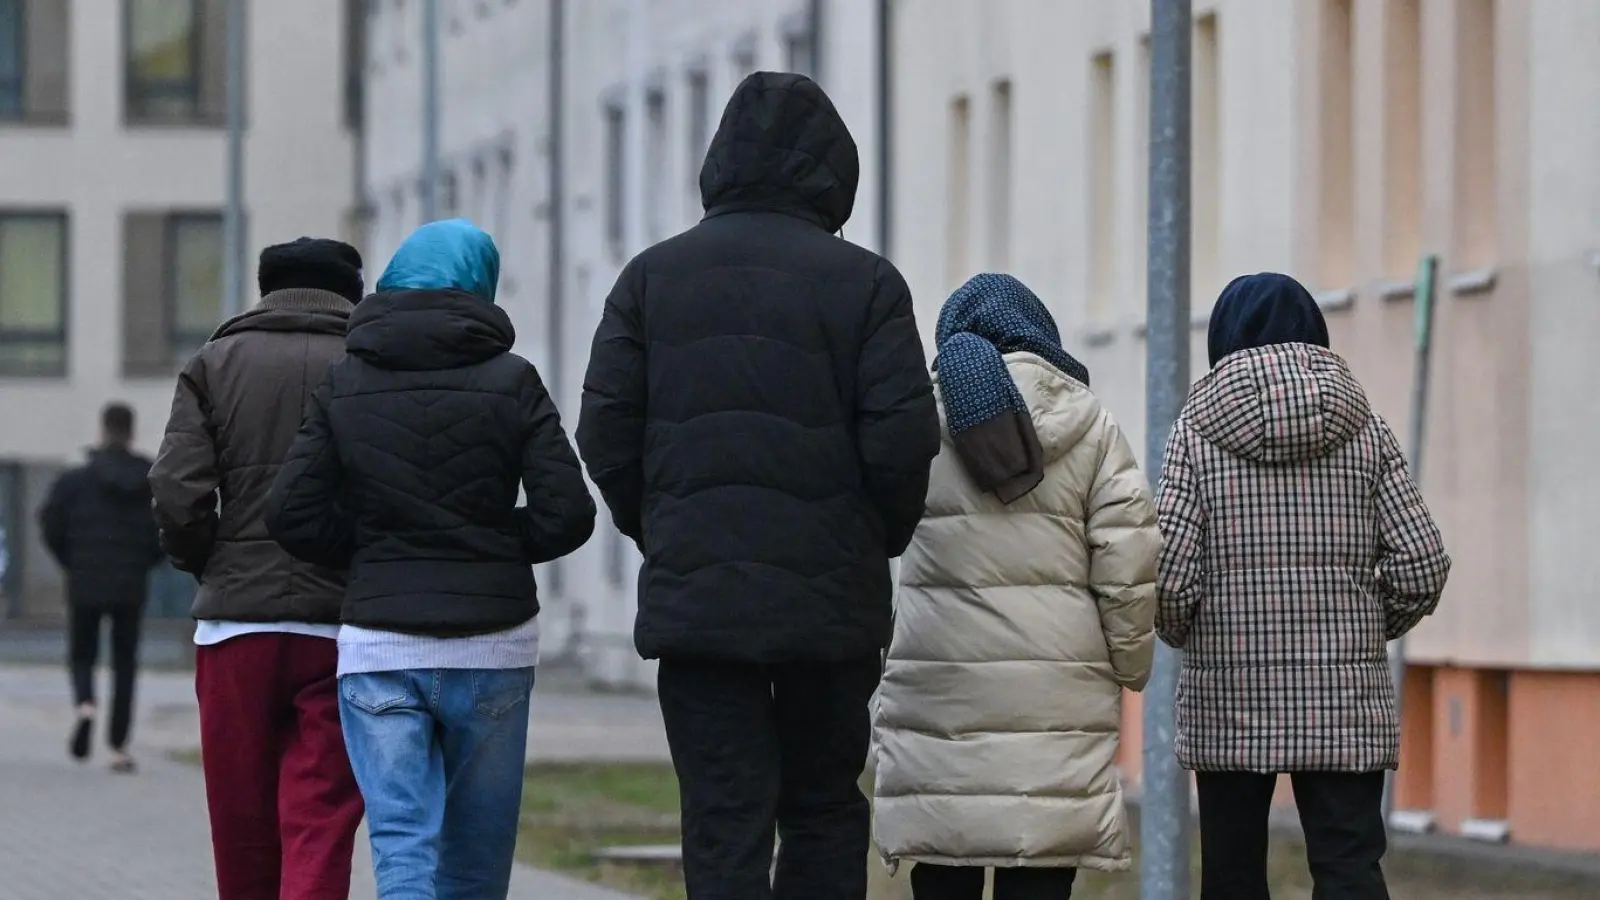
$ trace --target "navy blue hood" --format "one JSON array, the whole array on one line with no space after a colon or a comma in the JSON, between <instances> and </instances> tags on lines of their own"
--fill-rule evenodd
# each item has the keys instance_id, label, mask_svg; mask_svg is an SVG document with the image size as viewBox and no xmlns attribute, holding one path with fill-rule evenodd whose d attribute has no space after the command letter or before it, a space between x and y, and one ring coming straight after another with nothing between
<instances>
[{"instance_id":1,"label":"navy blue hood","mask_svg":"<svg viewBox=\"0 0 1600 900\"><path fill-rule=\"evenodd\" d=\"M1326 348L1330 345L1328 330L1320 308L1308 290L1291 276L1277 273L1259 273L1237 277L1223 290L1211 314L1208 333L1209 366L1214 367L1224 358L1234 353L1277 344L1300 343Z\"/></svg>"}]
</instances>

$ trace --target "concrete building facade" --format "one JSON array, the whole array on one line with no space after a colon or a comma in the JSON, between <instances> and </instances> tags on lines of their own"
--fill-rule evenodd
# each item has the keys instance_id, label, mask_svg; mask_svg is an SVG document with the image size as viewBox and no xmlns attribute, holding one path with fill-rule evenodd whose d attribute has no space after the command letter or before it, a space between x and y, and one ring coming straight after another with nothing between
<instances>
[{"instance_id":1,"label":"concrete building facade","mask_svg":"<svg viewBox=\"0 0 1600 900\"><path fill-rule=\"evenodd\" d=\"M60 615L60 578L36 537L33 517L53 474L97 439L99 410L106 401L123 400L136 408L138 448L153 453L168 413L176 370L222 318L222 212L225 201L225 1L211 0L0 0L0 424L0 525L6 530L3 617L27 619ZM344 233L354 204L355 127L359 121L359 82L347 78L355 46L348 4L316 0L247 2L246 246L310 235ZM188 578L159 580L158 614L187 615ZM245 302L255 299L252 274Z\"/></svg>"},{"instance_id":2,"label":"concrete building facade","mask_svg":"<svg viewBox=\"0 0 1600 900\"><path fill-rule=\"evenodd\" d=\"M502 254L501 301L519 330L518 351L535 363L554 392L569 432L575 425L590 340L615 276L634 253L693 224L701 214L697 177L707 145L733 87L748 73L759 69L805 71L829 88L861 147L863 184L846 237L871 246L877 239L877 4L842 0L523 0L506 4L442 1L441 8L441 215L464 215L494 234ZM418 0L378 0L368 13L367 120L364 189L370 207L368 263L375 272L420 219L422 145L421 4ZM581 551L540 571L545 654L578 662L600 684L653 688L653 668L637 658L632 641L640 555L601 514L596 535Z\"/></svg>"},{"instance_id":3,"label":"concrete building facade","mask_svg":"<svg viewBox=\"0 0 1600 900\"><path fill-rule=\"evenodd\" d=\"M1600 772L1583 749L1600 733L1600 558L1592 550L1600 477L1591 460L1600 432L1586 388L1600 373L1592 348L1600 301L1600 5L1564 0L1196 0L1194 34L1193 267L1194 375L1205 370L1204 328L1213 298L1232 275L1261 270L1291 271L1319 293L1337 349L1348 357L1380 412L1406 436L1413 365L1414 276L1422 253L1441 257L1423 487L1456 562L1445 599L1410 639L1399 803L1410 821L1446 830L1569 849L1600 850ZM927 332L943 297L971 272L1000 268L1016 273L1052 305L1069 348L1091 368L1097 392L1142 447L1149 4L1106 0L932 0L893 18L893 258L911 282ZM1124 761L1137 777L1139 706L1129 698Z\"/></svg>"}]
</instances>

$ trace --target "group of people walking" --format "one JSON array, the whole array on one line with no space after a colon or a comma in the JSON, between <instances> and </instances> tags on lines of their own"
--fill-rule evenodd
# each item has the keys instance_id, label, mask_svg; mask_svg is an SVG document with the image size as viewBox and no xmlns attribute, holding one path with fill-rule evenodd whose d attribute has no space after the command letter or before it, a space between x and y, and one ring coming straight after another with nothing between
<instances>
[{"instance_id":1,"label":"group of people walking","mask_svg":"<svg viewBox=\"0 0 1600 900\"><path fill-rule=\"evenodd\" d=\"M835 237L850 216L859 175L855 143L826 94L803 76L757 72L735 90L702 167L703 221L634 257L620 273L595 334L573 447L536 369L511 351L515 330L494 299L500 258L490 236L460 219L426 224L404 242L368 296L354 248L309 237L262 251L259 305L224 324L184 369L154 467L127 451L132 428L107 414L107 447L57 489L44 513L47 535L78 593L132 590L95 581L95 524L116 498L128 517L153 498L162 551L199 580L196 679L220 898L346 898L356 826L367 816L382 900L488 900L508 893L539 635L533 565L568 555L589 539L597 513L582 471L643 557L635 644L659 664L659 699L682 798L684 874L692 900L863 900L871 842L891 865L907 864L919 900L978 900L991 867L997 900L1070 897L1077 869L1127 869L1132 845L1116 761L1122 695L1146 683L1157 637L1182 650L1178 758L1198 773L1205 900L1266 898L1267 815L1277 774L1292 774L1319 898L1383 898L1382 773L1397 766L1399 729L1384 647L1436 607L1450 562L1392 435L1330 343L1315 300L1287 275L1245 275L1225 290L1210 320L1210 363L1172 433L1154 497L1127 441L1040 299L1011 275L978 274L948 299L938 317L931 377L907 285L888 260ZM147 569L159 554L152 540L119 550ZM858 786L864 767L876 772L875 807ZM93 696L79 692L80 723L93 721Z\"/></svg>"}]
</instances>

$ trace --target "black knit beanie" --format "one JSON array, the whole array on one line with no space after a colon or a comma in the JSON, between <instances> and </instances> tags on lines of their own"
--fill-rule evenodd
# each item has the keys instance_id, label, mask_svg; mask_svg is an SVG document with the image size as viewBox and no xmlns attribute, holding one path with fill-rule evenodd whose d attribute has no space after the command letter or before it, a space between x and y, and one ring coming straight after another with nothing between
<instances>
[{"instance_id":1,"label":"black knit beanie","mask_svg":"<svg viewBox=\"0 0 1600 900\"><path fill-rule=\"evenodd\" d=\"M352 303L359 303L364 293L361 256L354 246L332 239L303 237L291 242L268 246L261 252L258 269L258 284L262 296L282 289L295 288L321 289L341 295Z\"/></svg>"},{"instance_id":2,"label":"black knit beanie","mask_svg":"<svg viewBox=\"0 0 1600 900\"><path fill-rule=\"evenodd\" d=\"M1304 286L1290 276L1277 273L1260 273L1237 277L1223 290L1211 314L1208 335L1208 356L1212 368L1232 353L1274 344L1299 343L1328 347L1330 340L1324 317L1315 299Z\"/></svg>"}]
</instances>

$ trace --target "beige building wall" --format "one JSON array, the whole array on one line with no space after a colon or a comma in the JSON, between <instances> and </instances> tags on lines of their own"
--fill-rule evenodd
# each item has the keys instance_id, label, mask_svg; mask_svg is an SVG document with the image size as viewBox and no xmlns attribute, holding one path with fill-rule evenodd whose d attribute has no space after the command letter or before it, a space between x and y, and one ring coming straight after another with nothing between
<instances>
[{"instance_id":1,"label":"beige building wall","mask_svg":"<svg viewBox=\"0 0 1600 900\"><path fill-rule=\"evenodd\" d=\"M1231 275L1270 269L1295 273L1324 303L1336 349L1348 356L1379 409L1403 436L1408 435L1415 303L1409 288L1423 251L1441 256L1424 486L1457 563L1445 601L1409 644L1413 661L1492 667L1600 667L1600 606L1593 597L1600 569L1592 538L1600 481L1587 462L1600 430L1587 407L1600 286L1594 257L1600 240L1600 5L1567 0L1196 0L1192 368L1205 371L1204 326L1213 298ZM1092 371L1095 388L1137 442L1143 435L1144 234L1147 174L1148 6L1119 0L928 0L911 13L903 4L895 25L894 257L913 287L924 332L930 338L941 300L972 272L1005 267L1033 287L1055 312L1067 345Z\"/></svg>"},{"instance_id":2,"label":"beige building wall","mask_svg":"<svg viewBox=\"0 0 1600 900\"><path fill-rule=\"evenodd\" d=\"M66 461L97 438L99 408L108 399L124 399L136 407L140 449L155 450L172 396L173 376L124 378L123 216L130 211L221 210L225 197L225 133L220 127L170 125L131 127L124 120L123 3L112 0L30 0L67 5L65 123L0 121L0 211L22 208L64 210L68 215L67 371L65 377L0 377L0 459ZM249 261L246 302L254 302L254 251L264 244L304 235L340 235L353 202L353 139L345 119L345 23L338 4L323 0L275 0L248 3L248 131L246 169ZM209 0L201 6L203 18L222 8Z\"/></svg>"}]
</instances>

